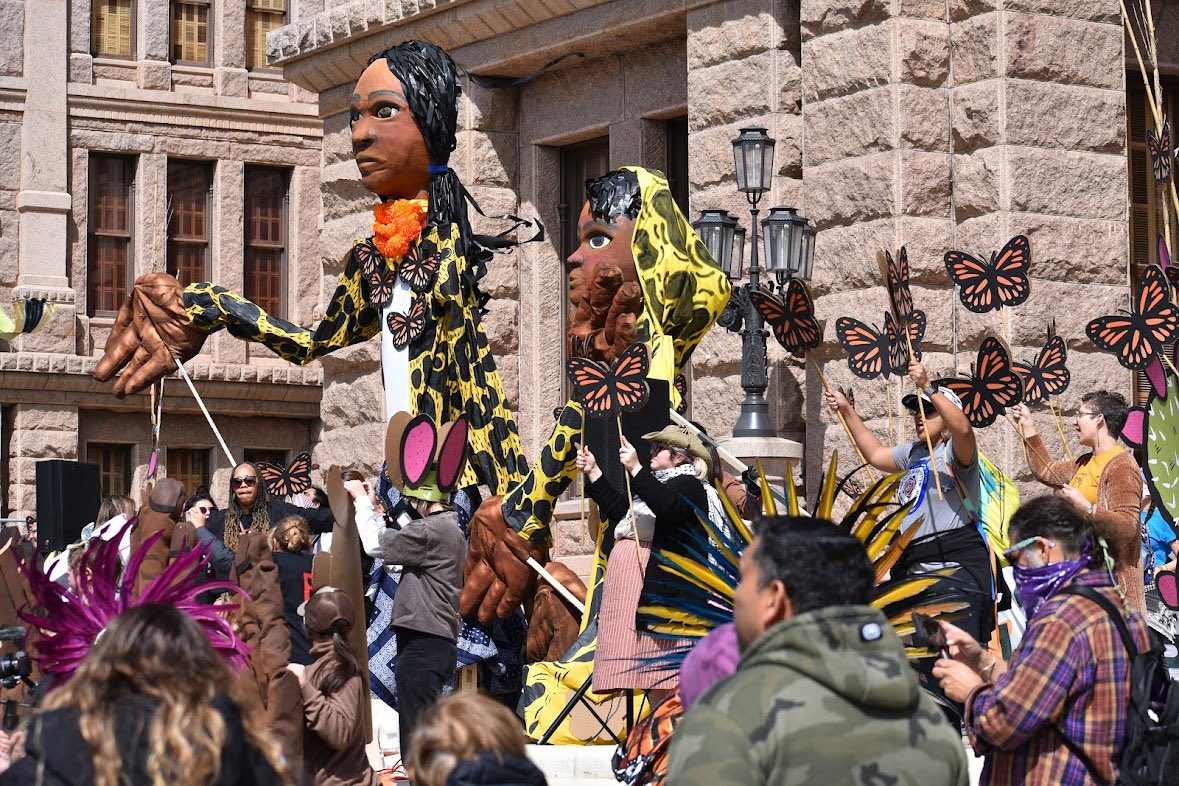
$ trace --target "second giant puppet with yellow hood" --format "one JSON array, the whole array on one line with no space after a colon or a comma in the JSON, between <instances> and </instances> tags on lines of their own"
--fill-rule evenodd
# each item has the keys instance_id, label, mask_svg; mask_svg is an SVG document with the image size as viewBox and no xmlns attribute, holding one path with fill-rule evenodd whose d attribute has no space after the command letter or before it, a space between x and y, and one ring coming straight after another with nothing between
<instances>
[{"instance_id":1,"label":"second giant puppet with yellow hood","mask_svg":"<svg viewBox=\"0 0 1179 786\"><path fill-rule=\"evenodd\" d=\"M577 223L579 246L568 258L570 291L569 352L611 362L636 340L646 345L650 358L649 378L668 382L673 407L680 403L673 381L726 305L731 285L673 199L663 174L637 167L626 167L586 182L587 199ZM584 416L582 405L572 399L562 408L555 427L528 475L502 497L486 500L472 521L471 552L468 560L462 600L463 615L477 614L482 623L510 615L519 604L533 579L525 562L531 546L547 535L554 504L576 473L576 453ZM502 534L511 530L520 536L516 542ZM605 555L597 554L598 566L604 565ZM592 584L601 580L597 569Z\"/></svg>"}]
</instances>

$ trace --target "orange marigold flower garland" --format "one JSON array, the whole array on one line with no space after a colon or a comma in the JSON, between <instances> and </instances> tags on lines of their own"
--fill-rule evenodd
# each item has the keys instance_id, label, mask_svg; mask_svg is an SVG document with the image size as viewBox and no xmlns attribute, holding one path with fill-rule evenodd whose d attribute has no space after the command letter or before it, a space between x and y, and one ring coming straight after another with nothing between
<instances>
[{"instance_id":1,"label":"orange marigold flower garland","mask_svg":"<svg viewBox=\"0 0 1179 786\"><path fill-rule=\"evenodd\" d=\"M427 204L424 200L408 200L402 199L377 204L374 208L373 241L377 249L387 258L398 260L406 254L413 243L417 241L426 224Z\"/></svg>"}]
</instances>

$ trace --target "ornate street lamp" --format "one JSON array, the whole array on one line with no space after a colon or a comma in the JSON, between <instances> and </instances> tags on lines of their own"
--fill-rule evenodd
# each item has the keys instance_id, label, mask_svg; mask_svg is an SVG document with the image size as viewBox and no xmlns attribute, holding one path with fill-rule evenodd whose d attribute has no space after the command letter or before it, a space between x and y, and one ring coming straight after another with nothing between
<instances>
[{"instance_id":1,"label":"ornate street lamp","mask_svg":"<svg viewBox=\"0 0 1179 786\"><path fill-rule=\"evenodd\" d=\"M750 205L752 238L748 283L734 286L729 303L718 319L718 325L743 336L741 385L746 394L733 433L734 437L777 437L764 395L768 385L766 349L767 333L760 313L752 303L748 292L761 286L757 236L759 199L770 187L773 168L774 140L768 137L764 128L744 128L733 142L738 191L745 194ZM775 207L762 223L767 271L774 274L779 290L783 289L791 278L810 279L812 268L815 229L793 208ZM733 216L724 210L706 209L693 224L703 241L728 277L735 282L742 279L746 233Z\"/></svg>"}]
</instances>

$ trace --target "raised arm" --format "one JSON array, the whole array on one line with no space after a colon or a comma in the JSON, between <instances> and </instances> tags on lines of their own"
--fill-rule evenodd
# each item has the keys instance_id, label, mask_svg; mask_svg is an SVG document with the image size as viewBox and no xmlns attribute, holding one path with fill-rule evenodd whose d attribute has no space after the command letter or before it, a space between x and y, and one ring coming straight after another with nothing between
<instances>
[{"instance_id":1,"label":"raised arm","mask_svg":"<svg viewBox=\"0 0 1179 786\"><path fill-rule=\"evenodd\" d=\"M868 462L875 468L884 472L894 472L898 470L892 450L884 445L868 428L845 396L836 390L827 389L824 395L832 412L842 416L848 427L853 439Z\"/></svg>"},{"instance_id":2,"label":"raised arm","mask_svg":"<svg viewBox=\"0 0 1179 786\"><path fill-rule=\"evenodd\" d=\"M963 411L949 400L940 390L934 388L922 363L914 361L909 364L908 374L919 390L924 391L952 437L951 442L955 459L960 466L967 467L974 463L977 450L975 436L971 424Z\"/></svg>"},{"instance_id":3,"label":"raised arm","mask_svg":"<svg viewBox=\"0 0 1179 786\"><path fill-rule=\"evenodd\" d=\"M1068 460L1054 460L1042 440L1030 411L1026 405L1021 403L1012 409L1012 416L1020 430L1025 443L1027 463L1034 476L1042 483L1054 488L1061 488L1069 484L1076 469L1075 461Z\"/></svg>"}]
</instances>

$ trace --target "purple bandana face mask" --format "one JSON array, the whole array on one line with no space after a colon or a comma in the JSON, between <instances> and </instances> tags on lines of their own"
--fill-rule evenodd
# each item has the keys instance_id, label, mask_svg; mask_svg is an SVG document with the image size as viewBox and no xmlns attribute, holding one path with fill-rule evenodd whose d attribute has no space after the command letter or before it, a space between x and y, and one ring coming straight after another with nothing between
<instances>
[{"instance_id":1,"label":"purple bandana face mask","mask_svg":"<svg viewBox=\"0 0 1179 786\"><path fill-rule=\"evenodd\" d=\"M1080 557L1033 568L1022 567L1017 564L1013 566L1016 591L1029 619L1033 616L1041 604L1069 582L1079 573L1092 563L1088 545Z\"/></svg>"}]
</instances>

